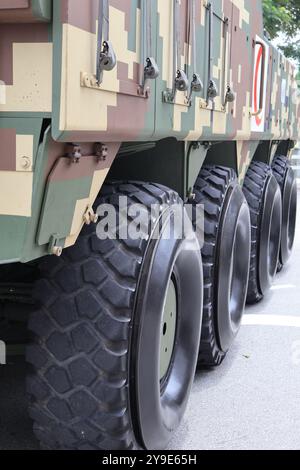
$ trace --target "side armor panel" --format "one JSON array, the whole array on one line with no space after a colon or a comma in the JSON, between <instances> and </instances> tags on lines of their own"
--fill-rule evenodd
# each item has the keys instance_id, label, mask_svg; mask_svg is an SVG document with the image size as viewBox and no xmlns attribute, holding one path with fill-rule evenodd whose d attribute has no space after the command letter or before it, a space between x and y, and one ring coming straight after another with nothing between
<instances>
[{"instance_id":1,"label":"side armor panel","mask_svg":"<svg viewBox=\"0 0 300 470\"><path fill-rule=\"evenodd\" d=\"M65 141L86 141L104 139L111 141L130 141L157 140L173 136L180 140L264 140L297 138L299 111L296 98L297 87L294 67L264 39L262 19L262 5L260 0L226 0L209 2L188 0L106 0L86 0L84 9L80 0L54 0L54 117L53 135L55 139ZM97 73L97 53L102 42L99 38L107 40L116 58L115 67L108 71L104 70L100 82ZM144 88L143 72L147 57L153 57L160 73L156 79L147 81ZM106 3L108 10L108 24L98 7ZM183 88L174 89L179 70L183 78L182 83ZM199 80L191 95L191 87L196 73ZM213 86L216 97L210 97L209 92ZM262 122L261 127L253 126L253 121Z\"/></svg>"}]
</instances>

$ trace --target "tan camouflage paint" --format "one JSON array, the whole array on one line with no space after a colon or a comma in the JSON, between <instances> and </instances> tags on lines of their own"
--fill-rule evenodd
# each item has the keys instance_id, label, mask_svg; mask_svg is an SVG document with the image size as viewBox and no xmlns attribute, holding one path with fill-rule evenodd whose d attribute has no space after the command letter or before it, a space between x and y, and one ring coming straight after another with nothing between
<instances>
[{"instance_id":1,"label":"tan camouflage paint","mask_svg":"<svg viewBox=\"0 0 300 470\"><path fill-rule=\"evenodd\" d=\"M0 79L5 85L6 102L0 105L0 113L15 112L35 112L50 113L52 109L52 58L53 44L49 42L48 25L44 24L19 24L17 27L9 24L0 24Z\"/></svg>"},{"instance_id":2,"label":"tan camouflage paint","mask_svg":"<svg viewBox=\"0 0 300 470\"><path fill-rule=\"evenodd\" d=\"M143 119L139 121L139 125L135 125L130 116L127 122L130 129L124 132L124 106L147 113L147 102L136 95L138 80L133 71L138 72L141 59L139 43L141 35L140 26L140 12L137 7L134 20L136 25L135 51L128 50L128 32L126 28L132 19L130 15L130 2L110 1L110 39L114 45L119 65L111 72L104 73L104 82L98 89L86 88L78 79L78 74L85 74L91 78L95 72L95 55L97 40L97 1L89 0L89 6L79 17L76 13L78 6L76 1L64 0L65 7L62 14L62 47L61 102L57 137L64 140L67 133L81 141L85 135L90 139L95 131L106 134L111 140L133 140L133 127L136 131L135 140L144 140L151 137L155 129L150 127L146 128ZM157 114L164 107L170 107L170 127L163 132L185 140L221 137L228 140L236 139L245 140L296 138L297 129L293 128L289 119L289 106L285 108L280 101L283 79L287 81L286 93L295 86L292 65L282 57L282 68L273 70L273 81L268 80L267 105L271 105L271 129L263 135L251 134L250 122L251 118L254 49L252 44L257 35L263 39L263 31L260 5L261 1L235 0L219 0L216 4L224 17L230 19L226 52L224 48L225 42L222 28L215 28L215 41L219 41L220 56L214 57L213 76L220 84L221 95L207 105L202 97L197 96L190 108L186 103L187 93L178 91L174 105L164 104L160 98L156 101ZM160 81L165 82L166 88L172 88L173 78L173 0L154 0L152 4L157 6L158 29L157 34L163 44ZM181 68L191 65L191 48L187 25L188 0L180 0L181 24ZM207 2L200 1L196 3L196 28L208 28ZM223 109L224 89L227 85L231 86L237 96L235 103ZM183 116L188 114L192 127L186 129L182 123ZM133 81L134 85L129 96L125 84ZM125 63L126 69L122 75L124 86L122 91L120 76ZM278 52L270 48L270 67L273 54L278 56ZM198 48L205 62L207 52ZM80 43L84 54L77 53ZM83 113L75 112L78 105ZM291 117L295 122L295 111ZM273 98L268 101L270 92ZM151 106L151 96L148 101ZM152 97L154 92L152 85ZM142 122L143 128L139 128Z\"/></svg>"},{"instance_id":3,"label":"tan camouflage paint","mask_svg":"<svg viewBox=\"0 0 300 470\"><path fill-rule=\"evenodd\" d=\"M79 142L90 147L83 152L84 156L91 156L94 142L109 142L111 158L104 168L91 170L90 186L85 197L80 198L74 193L74 207L70 225L63 238L64 247L74 243L81 229L84 211L93 202L121 142L144 141L174 136L179 140L192 141L235 140L237 144L237 164L241 183L260 140L297 140L299 136L300 110L294 68L280 53L269 46L265 129L263 133L251 132L254 55L254 42L257 35L263 39L261 0L214 0L214 43L212 77L218 83L219 93L214 102L206 102L208 55L207 49L208 31L207 0L197 0L195 17L197 44L197 64L193 64L192 47L188 21L188 0L180 0L180 66L189 72L189 79L195 70L204 82L204 92L193 95L192 106L186 104L187 93L178 92L174 104L163 103L162 92L173 86L173 0L152 0L152 54L160 67L160 78L150 83L150 97L139 96L140 74L143 67L141 53L142 21L139 3L135 0L109 0L110 36L117 58L117 66L113 71L104 73L104 80L100 87L90 86L96 70L98 0L74 0L53 0L54 10L53 27L34 15L30 2L26 0L0 0L0 80L5 83L6 101L0 105L0 131L1 147L0 170L0 216L39 217L39 213L33 212L33 189L40 184L44 187L44 208L47 204L47 189L53 182L53 173L60 158L64 157L65 149L63 142ZM44 158L47 162L42 183L37 182L36 153L33 149L39 136L30 130L24 134L7 124L10 115L25 120L38 115L51 120L53 139ZM224 96L228 84L236 94L236 101L223 108ZM49 214L41 212L39 227ZM224 18L228 18L228 30L223 23Z\"/></svg>"},{"instance_id":4,"label":"tan camouflage paint","mask_svg":"<svg viewBox=\"0 0 300 470\"><path fill-rule=\"evenodd\" d=\"M6 84L7 103L0 106L1 112L51 112L53 104L52 93L52 66L61 66L60 87L60 109L58 121L58 131L78 138L73 140L95 140L105 133L106 140L123 141L151 137L155 128L146 128L143 114L147 113L151 99L137 97L138 76L141 65L140 41L141 35L141 15L138 7L132 17L131 1L110 0L110 38L114 46L118 60L118 66L111 72L104 73L104 80L99 90L85 88L80 74L91 76L95 73L95 61L97 41L97 0L86 0L84 9L80 0L54 0L54 7L60 10L60 17L54 21L61 24L62 35L53 37L62 53L61 64L56 63L57 57L52 57L53 47L48 38L47 24L20 24L16 27L6 24L0 24L0 64L3 71L1 78ZM253 49L252 42L256 35L263 36L260 1L238 0L219 0L214 2L225 18L229 19L227 50L224 52L224 36L215 31L215 41L219 40L221 55L214 58L213 77L223 84L230 84L237 95L236 103L227 106L226 113L222 109L224 96L220 96L206 106L204 98L197 96L191 108L186 105L186 93L178 92L175 105L169 105L161 103L161 107L170 107L173 111L171 134L182 134L183 140L198 139L222 135L227 139L255 140L258 136L250 134L249 126L251 109L252 81L252 66L247 53ZM272 116L270 133L266 133L262 138L297 138L296 119L296 105L295 112L289 113L290 107L281 104L282 80L287 80L286 93L296 89L295 73L291 64L282 57L273 64L272 57L280 54L272 48L270 55L273 71L272 81L268 80L267 101L269 96ZM173 46L173 0L152 0L157 12L157 34L163 41L161 79L168 88L172 88ZM191 64L191 45L187 29L188 0L181 0L181 68ZM196 28L208 28L207 1L196 1ZM181 124L182 114L189 114L194 125L186 131ZM128 49L128 34L135 27L135 50ZM27 1L20 0L15 2L20 11L29 5ZM127 114L122 107L133 105L136 112ZM2 1L2 11L8 11L8 1ZM206 59L206 51L200 49L204 63Z\"/></svg>"}]
</instances>

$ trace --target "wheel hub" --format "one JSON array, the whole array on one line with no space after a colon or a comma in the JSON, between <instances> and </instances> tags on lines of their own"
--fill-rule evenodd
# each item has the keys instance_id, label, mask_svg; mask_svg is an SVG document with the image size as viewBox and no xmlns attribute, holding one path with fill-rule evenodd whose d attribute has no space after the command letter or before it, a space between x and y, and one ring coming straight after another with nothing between
<instances>
[{"instance_id":1,"label":"wheel hub","mask_svg":"<svg viewBox=\"0 0 300 470\"><path fill-rule=\"evenodd\" d=\"M177 298L176 287L172 278L169 283L166 295L163 312L161 327L160 350L160 381L162 381L168 372L172 357L174 346L176 332L177 316Z\"/></svg>"}]
</instances>

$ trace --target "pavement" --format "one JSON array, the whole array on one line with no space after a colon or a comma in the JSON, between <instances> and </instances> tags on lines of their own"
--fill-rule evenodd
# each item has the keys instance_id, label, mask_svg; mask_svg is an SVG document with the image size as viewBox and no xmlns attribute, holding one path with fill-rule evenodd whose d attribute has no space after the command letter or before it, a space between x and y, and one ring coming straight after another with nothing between
<instances>
[{"instance_id":1,"label":"pavement","mask_svg":"<svg viewBox=\"0 0 300 470\"><path fill-rule=\"evenodd\" d=\"M300 256L300 222L299 222L293 256L289 263L277 277L273 289L260 304L247 308L242 327L235 343L223 364L217 369L197 372L187 411L182 424L169 446L169 450L247 450L300 449ZM0 368L0 449L39 449L32 432L32 424L27 414L25 388L26 367L22 361L9 360L9 364ZM300 191L299 193L299 221L300 221Z\"/></svg>"},{"instance_id":2,"label":"pavement","mask_svg":"<svg viewBox=\"0 0 300 470\"><path fill-rule=\"evenodd\" d=\"M168 449L230 450L273 450L277 449L300 450L300 444L300 226L300 192L298 192L298 223L294 250L292 258L281 273L277 275L273 288L263 301L255 306L247 307L240 333L225 361L218 369L197 373L191 397L183 423L171 443Z\"/></svg>"}]
</instances>

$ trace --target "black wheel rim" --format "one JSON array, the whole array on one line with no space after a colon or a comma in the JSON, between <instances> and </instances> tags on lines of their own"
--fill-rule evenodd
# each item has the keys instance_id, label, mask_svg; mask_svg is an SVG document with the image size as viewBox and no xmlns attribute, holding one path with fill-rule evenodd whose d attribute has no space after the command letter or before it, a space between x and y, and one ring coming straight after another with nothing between
<instances>
[{"instance_id":1,"label":"black wheel rim","mask_svg":"<svg viewBox=\"0 0 300 470\"><path fill-rule=\"evenodd\" d=\"M297 210L297 184L295 180L294 182L291 195L291 201L289 214L288 233L288 244L289 254L290 254L292 250L294 245L295 235L296 226Z\"/></svg>"},{"instance_id":2,"label":"black wheel rim","mask_svg":"<svg viewBox=\"0 0 300 470\"><path fill-rule=\"evenodd\" d=\"M288 260L290 258L294 243L295 235L296 222L297 212L297 185L294 174L293 170L290 168L288 168L285 178L283 187L282 196L283 204L282 227L281 249L280 256L280 260L281 264L285 264Z\"/></svg>"},{"instance_id":3,"label":"black wheel rim","mask_svg":"<svg viewBox=\"0 0 300 470\"><path fill-rule=\"evenodd\" d=\"M132 379L132 384L135 390L135 396L132 402L132 408L136 417L139 434L138 439L147 450L165 448L174 431L179 424L184 413L192 384L197 362L200 339L202 315L203 288L203 276L200 249L194 234L191 240L182 240L174 238L165 240L163 236L158 240L151 240L145 258L136 302L135 315L136 331L132 347L133 362ZM166 374L161 378L160 365L160 342L165 294L171 278L176 288L178 306L177 311L176 332L171 359ZM169 222L174 223L171 215Z\"/></svg>"},{"instance_id":4,"label":"black wheel rim","mask_svg":"<svg viewBox=\"0 0 300 470\"><path fill-rule=\"evenodd\" d=\"M248 209L245 204L241 209L243 213L240 214L237 225L232 258L232 274L229 305L230 311L230 316L233 331L236 332L240 325L245 304L247 291L250 256L250 217L248 215ZM247 223L247 218L249 217L249 226ZM246 252L248 248L249 253Z\"/></svg>"},{"instance_id":5,"label":"black wheel rim","mask_svg":"<svg viewBox=\"0 0 300 470\"><path fill-rule=\"evenodd\" d=\"M228 351L239 329L246 301L250 258L250 240L251 234L249 209L241 189L237 184L235 187L228 191L227 198L224 207L224 211L218 234L218 249L216 253L216 271L217 275L216 282L217 289L216 308L217 314L215 319L219 345L223 352Z\"/></svg>"},{"instance_id":6,"label":"black wheel rim","mask_svg":"<svg viewBox=\"0 0 300 470\"><path fill-rule=\"evenodd\" d=\"M264 198L264 202L262 209L260 229L259 250L259 261L258 265L259 273L259 283L261 294L263 295L268 291L272 284L277 271L279 257L281 238L282 214L281 192L275 177L271 175L266 185Z\"/></svg>"},{"instance_id":7,"label":"black wheel rim","mask_svg":"<svg viewBox=\"0 0 300 470\"><path fill-rule=\"evenodd\" d=\"M176 278L173 272L168 285L165 299L162 318L161 327L160 350L160 376L161 394L163 391L167 382L169 373L173 358L174 352L174 347L176 336L178 313L178 300Z\"/></svg>"}]
</instances>

